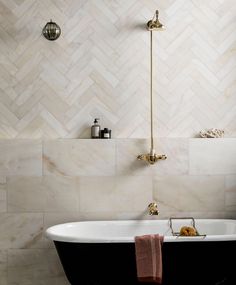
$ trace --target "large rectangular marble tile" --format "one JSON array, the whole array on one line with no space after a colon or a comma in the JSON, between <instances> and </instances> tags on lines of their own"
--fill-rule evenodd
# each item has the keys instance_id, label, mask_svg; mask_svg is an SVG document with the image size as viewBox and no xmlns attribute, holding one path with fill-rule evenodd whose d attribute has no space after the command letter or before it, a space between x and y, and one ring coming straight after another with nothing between
<instances>
[{"instance_id":1,"label":"large rectangular marble tile","mask_svg":"<svg viewBox=\"0 0 236 285\"><path fill-rule=\"evenodd\" d=\"M43 163L44 175L49 175L53 174L73 176L77 176L81 175L86 176L98 176L115 175L115 140L92 139L76 140L77 139L71 140L62 139L64 140L52 141L45 141L43 149Z\"/></svg>"},{"instance_id":2,"label":"large rectangular marble tile","mask_svg":"<svg viewBox=\"0 0 236 285\"><path fill-rule=\"evenodd\" d=\"M159 206L160 212L170 212L174 213L185 212L221 212L225 210L224 191L224 176L156 176L154 180L154 197L157 202Z\"/></svg>"},{"instance_id":3,"label":"large rectangular marble tile","mask_svg":"<svg viewBox=\"0 0 236 285\"><path fill-rule=\"evenodd\" d=\"M152 165L148 164L147 162L138 160L137 157L140 154L145 154L150 152L150 141L145 139L133 139L117 140L117 175L145 175L149 176L158 174L163 175L186 174L188 171L188 139L174 138L161 138L155 140L154 144L157 154L163 154L167 155L167 159L163 161L159 160L156 164Z\"/></svg>"},{"instance_id":4,"label":"large rectangular marble tile","mask_svg":"<svg viewBox=\"0 0 236 285\"><path fill-rule=\"evenodd\" d=\"M23 213L0 213L0 249L21 248L30 248L35 247L41 242L43 227L43 214L37 213L31 213L27 214Z\"/></svg>"},{"instance_id":5,"label":"large rectangular marble tile","mask_svg":"<svg viewBox=\"0 0 236 285\"><path fill-rule=\"evenodd\" d=\"M45 208L46 202L46 198L44 186L42 177L15 176L16 177L8 177L7 182L8 208L8 212L43 212Z\"/></svg>"},{"instance_id":6,"label":"large rectangular marble tile","mask_svg":"<svg viewBox=\"0 0 236 285\"><path fill-rule=\"evenodd\" d=\"M43 179L44 190L46 195L46 203L45 207L44 212L65 212L78 211L79 207L79 201L78 203L79 195L79 185L77 177L70 177L51 175L49 176L44 176Z\"/></svg>"},{"instance_id":7,"label":"large rectangular marble tile","mask_svg":"<svg viewBox=\"0 0 236 285\"><path fill-rule=\"evenodd\" d=\"M235 211L236 213L236 175L229 175L231 176L226 176L225 180L226 179L225 183L226 187L225 194L225 206L227 211Z\"/></svg>"},{"instance_id":8,"label":"large rectangular marble tile","mask_svg":"<svg viewBox=\"0 0 236 285\"><path fill-rule=\"evenodd\" d=\"M69 285L55 249L13 249L8 251L8 285L51 285L55 284L60 285Z\"/></svg>"},{"instance_id":9,"label":"large rectangular marble tile","mask_svg":"<svg viewBox=\"0 0 236 285\"><path fill-rule=\"evenodd\" d=\"M82 212L81 215L81 219L86 221L95 220L140 220L144 219L144 220L148 219L152 219L152 218L148 213L148 204L143 207L142 210L136 211L123 210L123 211L112 211L100 212L102 211L96 212Z\"/></svg>"},{"instance_id":10,"label":"large rectangular marble tile","mask_svg":"<svg viewBox=\"0 0 236 285\"><path fill-rule=\"evenodd\" d=\"M236 212L216 211L175 211L177 210L167 211L163 210L162 207L158 207L161 209L158 216L153 216L149 215L148 211L148 207L147 207L141 211L131 211L133 212L125 211L118 211L96 212L86 212L80 213L80 221L103 220L147 220L168 219L171 217L183 217L206 218L218 218L222 219L227 218L235 218ZM77 219L75 220L72 219L72 221L77 221Z\"/></svg>"},{"instance_id":11,"label":"large rectangular marble tile","mask_svg":"<svg viewBox=\"0 0 236 285\"><path fill-rule=\"evenodd\" d=\"M194 174L203 175L208 174L212 175L221 174L236 174L236 138L225 138L221 139L220 138L216 139L190 139L189 148L189 160L190 174Z\"/></svg>"},{"instance_id":12,"label":"large rectangular marble tile","mask_svg":"<svg viewBox=\"0 0 236 285\"><path fill-rule=\"evenodd\" d=\"M227 219L232 219L236 220L236 211L235 210L231 211L227 211L229 210L225 211L225 213L224 218Z\"/></svg>"},{"instance_id":13,"label":"large rectangular marble tile","mask_svg":"<svg viewBox=\"0 0 236 285\"><path fill-rule=\"evenodd\" d=\"M0 175L0 213L8 211L7 210L7 199L6 182L6 177L1 177Z\"/></svg>"},{"instance_id":14,"label":"large rectangular marble tile","mask_svg":"<svg viewBox=\"0 0 236 285\"><path fill-rule=\"evenodd\" d=\"M0 154L1 152L0 161L0 176L9 176L20 175L29 176L33 175L38 176L42 175L42 144L40 140L33 140L17 139L12 140L0 140Z\"/></svg>"},{"instance_id":15,"label":"large rectangular marble tile","mask_svg":"<svg viewBox=\"0 0 236 285\"><path fill-rule=\"evenodd\" d=\"M65 212L78 211L78 196L79 194L77 178L63 176L53 175L48 176L40 177L9 177L7 185L8 199L8 212Z\"/></svg>"},{"instance_id":16,"label":"large rectangular marble tile","mask_svg":"<svg viewBox=\"0 0 236 285\"><path fill-rule=\"evenodd\" d=\"M7 250L0 250L0 284L3 285L7 285Z\"/></svg>"},{"instance_id":17,"label":"large rectangular marble tile","mask_svg":"<svg viewBox=\"0 0 236 285\"><path fill-rule=\"evenodd\" d=\"M167 211L161 210L158 216L158 219L168 219L171 217L176 217L180 218L185 217L192 217L195 219L224 219L229 218L229 214L226 213L228 212L222 211L179 211Z\"/></svg>"},{"instance_id":18,"label":"large rectangular marble tile","mask_svg":"<svg viewBox=\"0 0 236 285\"><path fill-rule=\"evenodd\" d=\"M139 177L131 176L117 176L115 177L80 177L80 209L81 213L92 212L119 212L123 211L130 212L140 211L141 212L145 210L152 199L152 180L147 177L137 176Z\"/></svg>"}]
</instances>

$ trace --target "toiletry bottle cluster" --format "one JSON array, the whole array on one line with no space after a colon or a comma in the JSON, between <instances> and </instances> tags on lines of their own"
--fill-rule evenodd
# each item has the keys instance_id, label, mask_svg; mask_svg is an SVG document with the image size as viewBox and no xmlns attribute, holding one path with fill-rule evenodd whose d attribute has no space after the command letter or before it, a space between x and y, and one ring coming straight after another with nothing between
<instances>
[{"instance_id":1,"label":"toiletry bottle cluster","mask_svg":"<svg viewBox=\"0 0 236 285\"><path fill-rule=\"evenodd\" d=\"M106 139L111 139L111 130L107 129L109 128L104 128L102 131L101 128L98 121L99 121L99 118L95 118L94 123L91 128L91 138L94 139L99 139L97 138Z\"/></svg>"}]
</instances>

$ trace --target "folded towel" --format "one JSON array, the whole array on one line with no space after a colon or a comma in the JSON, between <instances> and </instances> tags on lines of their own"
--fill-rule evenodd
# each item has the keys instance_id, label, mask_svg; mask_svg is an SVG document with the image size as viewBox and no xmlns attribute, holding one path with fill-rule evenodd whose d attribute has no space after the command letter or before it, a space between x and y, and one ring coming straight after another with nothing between
<instances>
[{"instance_id":1,"label":"folded towel","mask_svg":"<svg viewBox=\"0 0 236 285\"><path fill-rule=\"evenodd\" d=\"M157 234L153 235L135 236L135 243L136 263L138 280L141 282L151 282L159 284L163 283L162 282L162 250L163 237Z\"/></svg>"}]
</instances>

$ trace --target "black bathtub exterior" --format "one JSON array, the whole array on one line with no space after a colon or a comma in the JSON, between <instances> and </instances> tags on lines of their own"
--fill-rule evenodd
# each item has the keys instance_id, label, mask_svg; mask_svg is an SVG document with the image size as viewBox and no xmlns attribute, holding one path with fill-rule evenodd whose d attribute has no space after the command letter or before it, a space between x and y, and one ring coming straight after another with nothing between
<instances>
[{"instance_id":1,"label":"black bathtub exterior","mask_svg":"<svg viewBox=\"0 0 236 285\"><path fill-rule=\"evenodd\" d=\"M169 242L163 243L163 285L236 285L236 241L200 241L196 242ZM70 284L75 285L127 285L150 284L152 283L141 283L137 281L135 254L135 247L134 243L74 243L54 241L55 245L65 272Z\"/></svg>"}]
</instances>

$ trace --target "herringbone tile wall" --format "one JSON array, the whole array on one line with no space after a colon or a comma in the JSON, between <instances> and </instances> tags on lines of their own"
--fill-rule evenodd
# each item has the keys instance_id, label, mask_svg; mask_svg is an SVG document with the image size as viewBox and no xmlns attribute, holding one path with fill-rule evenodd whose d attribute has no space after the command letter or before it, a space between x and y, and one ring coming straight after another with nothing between
<instances>
[{"instance_id":1,"label":"herringbone tile wall","mask_svg":"<svg viewBox=\"0 0 236 285\"><path fill-rule=\"evenodd\" d=\"M89 137L90 126L96 116L101 119L101 125L113 129L113 137L122 138L141 138L149 136L149 36L144 24L153 16L155 9L159 8L161 21L168 27L165 32L155 34L154 86L155 92L155 136L170 137L193 137L202 129L215 127L224 129L227 137L236 135L236 9L235 0L112 0L0 0L0 138L7 138L84 138ZM56 42L47 41L41 34L42 28L51 18L62 27L62 35Z\"/></svg>"}]
</instances>

